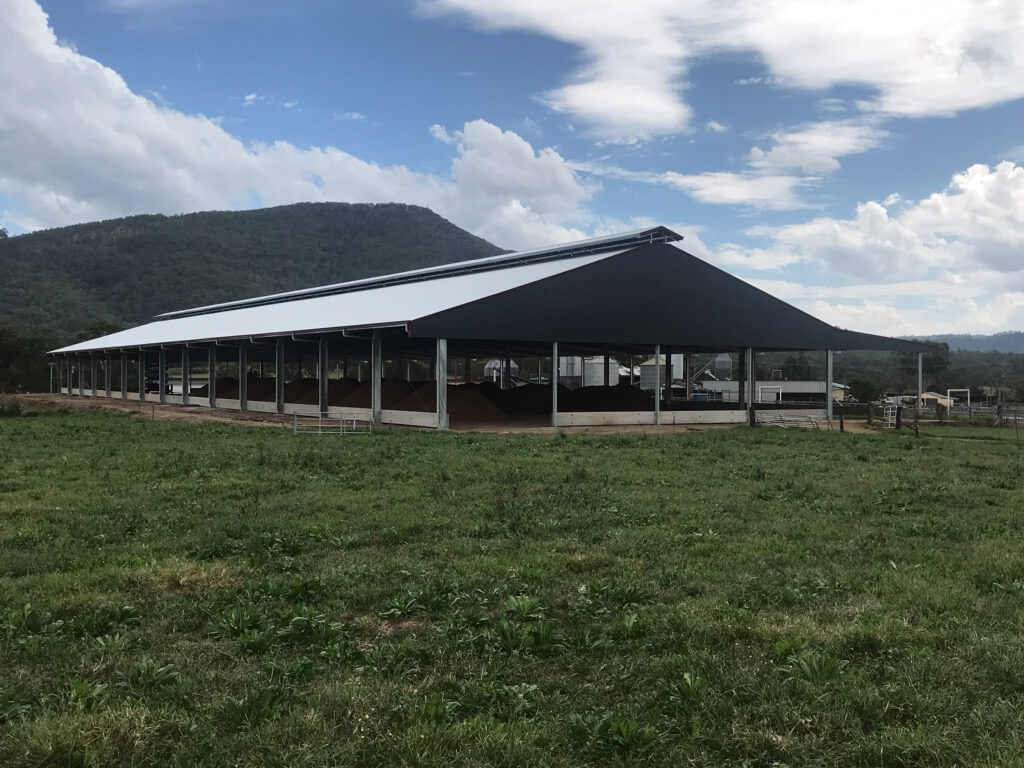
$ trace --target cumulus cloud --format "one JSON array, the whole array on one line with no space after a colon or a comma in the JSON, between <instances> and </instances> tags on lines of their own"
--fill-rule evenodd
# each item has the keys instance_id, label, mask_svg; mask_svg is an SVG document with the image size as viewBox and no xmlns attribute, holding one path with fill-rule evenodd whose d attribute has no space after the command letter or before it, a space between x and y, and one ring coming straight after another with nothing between
<instances>
[{"instance_id":1,"label":"cumulus cloud","mask_svg":"<svg viewBox=\"0 0 1024 768\"><path fill-rule=\"evenodd\" d=\"M892 194L883 204L873 201L859 204L852 219L818 217L805 222L775 227L752 227L746 234L768 241L762 248L727 245L711 251L705 258L724 266L763 272L801 265L816 267L830 276L847 275L858 281L851 284L822 286L782 279L750 279L761 288L796 303L829 322L886 333L990 332L1024 325L1024 168L1006 160L993 167L979 164L955 174L947 188L912 203ZM901 203L896 214L886 208Z\"/></svg>"},{"instance_id":2,"label":"cumulus cloud","mask_svg":"<svg viewBox=\"0 0 1024 768\"><path fill-rule=\"evenodd\" d=\"M365 122L367 118L366 114L356 111L347 111L345 112L336 112L333 116L335 120L346 122Z\"/></svg>"},{"instance_id":3,"label":"cumulus cloud","mask_svg":"<svg viewBox=\"0 0 1024 768\"><path fill-rule=\"evenodd\" d=\"M791 88L824 90L841 84L868 87L873 95L858 105L862 110L889 116L943 115L966 109L989 106L1024 96L1024 5L1017 0L990 0L981 6L972 0L903 0L859 0L847 3L809 3L804 0L767 0L753 5L746 0L645 0L641 2L604 4L598 14L589 0L564 0L554 4L537 0L504 0L500 3L477 0L419 0L427 13L456 13L489 30L523 29L576 46L584 62L568 81L540 95L542 100L609 139L648 137L688 129L694 113L685 100L687 70L697 61L726 52L752 54L765 65L765 74L737 81L744 84L768 83Z\"/></svg>"},{"instance_id":4,"label":"cumulus cloud","mask_svg":"<svg viewBox=\"0 0 1024 768\"><path fill-rule=\"evenodd\" d=\"M705 123L705 128L709 131L716 133L722 133L728 130L727 126L715 120L710 120Z\"/></svg>"},{"instance_id":5,"label":"cumulus cloud","mask_svg":"<svg viewBox=\"0 0 1024 768\"><path fill-rule=\"evenodd\" d=\"M848 219L821 217L801 223L775 227L758 227L748 230L748 234L769 238L771 251L790 260L816 264L828 270L869 279L912 279L936 269L1015 271L1021 264L1021 250L1024 245L1024 168L1006 160L994 167L977 164L954 176L947 188L914 203L907 203L894 215L883 204L873 201L858 204L855 217ZM891 196L885 200L890 205L898 199Z\"/></svg>"},{"instance_id":6,"label":"cumulus cloud","mask_svg":"<svg viewBox=\"0 0 1024 768\"><path fill-rule=\"evenodd\" d=\"M284 141L247 144L223 129L213 118L164 107L132 91L115 71L58 43L44 13L34 0L9 0L0 21L0 145L4 148L0 172L0 192L17 202L14 210L5 212L5 223L16 229L26 230L145 212L175 213L318 200L365 202L400 201L428 206L458 224L507 247L531 247L584 235L578 223L588 218L581 206L596 188L583 182L553 149L535 149L518 135L481 121L468 122L458 133L450 175L423 174L401 165L386 166L370 163L333 146L300 148ZM247 101L254 103L263 97L254 92Z\"/></svg>"}]
</instances>

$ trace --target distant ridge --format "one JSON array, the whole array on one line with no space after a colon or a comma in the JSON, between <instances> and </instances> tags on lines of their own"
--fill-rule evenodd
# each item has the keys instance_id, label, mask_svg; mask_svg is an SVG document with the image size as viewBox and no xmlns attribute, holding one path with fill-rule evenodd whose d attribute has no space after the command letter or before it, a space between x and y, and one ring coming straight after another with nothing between
<instances>
[{"instance_id":1,"label":"distant ridge","mask_svg":"<svg viewBox=\"0 0 1024 768\"><path fill-rule=\"evenodd\" d=\"M989 335L959 334L952 334L915 337L925 340L946 343L951 350L958 350L982 352L1024 353L1024 331L1008 331Z\"/></svg>"},{"instance_id":2,"label":"distant ridge","mask_svg":"<svg viewBox=\"0 0 1024 768\"><path fill-rule=\"evenodd\" d=\"M400 204L304 203L264 209L233 212L204 212L177 216L147 215L69 226L0 240L0 322L50 328L65 333L77 333L87 326L102 323L125 327L149 320L155 313L500 254L502 250L422 207Z\"/></svg>"}]
</instances>

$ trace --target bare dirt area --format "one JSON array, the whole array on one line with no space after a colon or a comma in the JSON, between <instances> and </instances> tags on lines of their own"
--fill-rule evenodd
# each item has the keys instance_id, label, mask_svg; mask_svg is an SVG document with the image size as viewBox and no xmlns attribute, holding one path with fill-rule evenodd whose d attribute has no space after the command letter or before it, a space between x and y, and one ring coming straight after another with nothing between
<instances>
[{"instance_id":1,"label":"bare dirt area","mask_svg":"<svg viewBox=\"0 0 1024 768\"><path fill-rule=\"evenodd\" d=\"M247 426L267 426L288 427L292 426L292 417L260 412L245 412L172 404L163 405L135 400L127 400L71 396L58 394L17 394L4 397L18 401L27 409L122 412L132 414L141 419L196 423L217 423ZM452 431L506 434L552 434L559 431L569 434L664 434L731 429L744 425L729 424L581 426L553 428L547 422L547 417L520 417L509 423L501 423L507 416L493 408L495 413L474 401L465 403L464 422L459 424L453 413ZM844 431L859 434L875 434L879 430L867 426L866 422L847 419ZM387 425L384 429L407 429L398 425ZM483 420L486 416L496 414L496 419L489 422ZM832 425L838 431L838 419ZM416 431L422 428L407 427Z\"/></svg>"},{"instance_id":2,"label":"bare dirt area","mask_svg":"<svg viewBox=\"0 0 1024 768\"><path fill-rule=\"evenodd\" d=\"M135 414L137 418L167 421L198 423L221 423L251 426L289 426L292 420L290 416L281 416L274 414L215 409L197 406L166 405L128 400L69 396L57 394L20 394L9 396L26 408L59 409L82 411L103 411Z\"/></svg>"}]
</instances>

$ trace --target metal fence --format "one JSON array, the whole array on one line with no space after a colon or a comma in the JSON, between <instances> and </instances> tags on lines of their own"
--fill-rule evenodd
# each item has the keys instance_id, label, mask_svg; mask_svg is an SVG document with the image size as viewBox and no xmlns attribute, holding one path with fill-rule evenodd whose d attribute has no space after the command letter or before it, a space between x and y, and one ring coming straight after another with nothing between
<instances>
[{"instance_id":1,"label":"metal fence","mask_svg":"<svg viewBox=\"0 0 1024 768\"><path fill-rule=\"evenodd\" d=\"M302 415L294 414L293 419L293 433L336 434L369 434L372 430L371 422L343 412L340 416L331 416L326 413L321 413L317 415Z\"/></svg>"}]
</instances>

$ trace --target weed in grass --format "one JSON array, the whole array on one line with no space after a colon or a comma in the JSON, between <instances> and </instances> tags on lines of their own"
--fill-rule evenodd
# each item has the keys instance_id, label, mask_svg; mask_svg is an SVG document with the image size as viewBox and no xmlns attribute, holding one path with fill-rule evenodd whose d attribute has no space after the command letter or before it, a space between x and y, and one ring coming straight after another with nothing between
<instances>
[{"instance_id":1,"label":"weed in grass","mask_svg":"<svg viewBox=\"0 0 1024 768\"><path fill-rule=\"evenodd\" d=\"M306 612L302 612L287 618L287 622L277 633L277 637L281 642L292 645L307 645L323 647L335 642L340 638L346 637L346 628L342 623L330 621L325 614Z\"/></svg>"},{"instance_id":2,"label":"weed in grass","mask_svg":"<svg viewBox=\"0 0 1024 768\"><path fill-rule=\"evenodd\" d=\"M23 718L29 714L32 710L32 706L27 703L19 701L12 693L8 693L0 688L0 725Z\"/></svg>"},{"instance_id":3,"label":"weed in grass","mask_svg":"<svg viewBox=\"0 0 1024 768\"><path fill-rule=\"evenodd\" d=\"M707 681L699 675L695 675L690 672L685 672L679 681L675 684L673 693L671 695L671 700L680 705L690 705L697 701L704 693L707 688Z\"/></svg>"},{"instance_id":4,"label":"weed in grass","mask_svg":"<svg viewBox=\"0 0 1024 768\"><path fill-rule=\"evenodd\" d=\"M129 690L134 691L149 689L160 689L176 684L180 681L180 673L173 664L162 664L153 658L143 658L131 664L126 673L122 674L122 682Z\"/></svg>"},{"instance_id":5,"label":"weed in grass","mask_svg":"<svg viewBox=\"0 0 1024 768\"><path fill-rule=\"evenodd\" d=\"M271 685L265 685L254 690L248 691L243 697L228 702L223 713L227 725L237 728L252 729L279 714L287 698L287 694L283 686Z\"/></svg>"},{"instance_id":6,"label":"weed in grass","mask_svg":"<svg viewBox=\"0 0 1024 768\"><path fill-rule=\"evenodd\" d=\"M649 595L646 589L639 584L613 579L600 579L590 586L590 590L594 597L609 603L624 607L639 606L649 601Z\"/></svg>"},{"instance_id":7,"label":"weed in grass","mask_svg":"<svg viewBox=\"0 0 1024 768\"><path fill-rule=\"evenodd\" d=\"M552 621L541 620L530 629L529 649L538 654L555 654L561 652L565 647L560 633Z\"/></svg>"},{"instance_id":8,"label":"weed in grass","mask_svg":"<svg viewBox=\"0 0 1024 768\"><path fill-rule=\"evenodd\" d=\"M531 627L520 625L502 617L497 623L495 629L496 640L500 649L510 653L527 650L530 646L532 632Z\"/></svg>"},{"instance_id":9,"label":"weed in grass","mask_svg":"<svg viewBox=\"0 0 1024 768\"><path fill-rule=\"evenodd\" d=\"M652 745L657 740L657 732L653 727L641 725L634 719L609 714L599 715L594 714L582 715L574 714L569 716L569 733L578 744L607 751L616 751L622 753L630 753L642 751Z\"/></svg>"},{"instance_id":10,"label":"weed in grass","mask_svg":"<svg viewBox=\"0 0 1024 768\"><path fill-rule=\"evenodd\" d=\"M83 679L74 679L71 684L67 694L67 703L75 710L79 712L91 712L106 704L108 697L108 684L96 682Z\"/></svg>"},{"instance_id":11,"label":"weed in grass","mask_svg":"<svg viewBox=\"0 0 1024 768\"><path fill-rule=\"evenodd\" d=\"M58 634L62 629L65 623L61 620L54 620L49 612L37 608L26 602L20 608L9 610L4 617L1 628L9 635L16 637L28 637L47 634Z\"/></svg>"},{"instance_id":12,"label":"weed in grass","mask_svg":"<svg viewBox=\"0 0 1024 768\"><path fill-rule=\"evenodd\" d=\"M214 637L222 637L237 638L251 631L261 630L265 626L266 618L256 609L250 606L232 608L214 619L216 625L210 634Z\"/></svg>"},{"instance_id":13,"label":"weed in grass","mask_svg":"<svg viewBox=\"0 0 1024 768\"><path fill-rule=\"evenodd\" d=\"M538 704L542 698L537 685L525 683L511 685L495 681L484 681L468 687L462 694L462 708L468 712L476 712L485 713L499 720L509 720L530 717L535 713Z\"/></svg>"},{"instance_id":14,"label":"weed in grass","mask_svg":"<svg viewBox=\"0 0 1024 768\"><path fill-rule=\"evenodd\" d=\"M76 621L76 629L88 636L95 638L136 626L142 621L142 616L139 610L133 605L108 602L101 605Z\"/></svg>"},{"instance_id":15,"label":"weed in grass","mask_svg":"<svg viewBox=\"0 0 1024 768\"><path fill-rule=\"evenodd\" d=\"M271 648L274 641L274 634L268 630L254 629L244 629L238 637L239 646L243 652L249 655L261 655L267 653Z\"/></svg>"},{"instance_id":16,"label":"weed in grass","mask_svg":"<svg viewBox=\"0 0 1024 768\"><path fill-rule=\"evenodd\" d=\"M804 650L789 657L787 664L788 675L787 682L798 681L816 686L820 686L837 681L844 672L849 662L812 650Z\"/></svg>"},{"instance_id":17,"label":"weed in grass","mask_svg":"<svg viewBox=\"0 0 1024 768\"><path fill-rule=\"evenodd\" d=\"M567 640L567 645L573 652L578 654L607 649L613 647L614 643L612 639L589 627L586 627L569 633Z\"/></svg>"},{"instance_id":18,"label":"weed in grass","mask_svg":"<svg viewBox=\"0 0 1024 768\"><path fill-rule=\"evenodd\" d=\"M442 693L433 693L420 701L417 708L417 719L421 722L436 724L443 723L453 719L460 708L462 704L457 700L450 699Z\"/></svg>"},{"instance_id":19,"label":"weed in grass","mask_svg":"<svg viewBox=\"0 0 1024 768\"><path fill-rule=\"evenodd\" d=\"M543 618L544 614L544 610L537 598L525 595L517 595L507 599L503 607L505 612L514 618L523 621Z\"/></svg>"},{"instance_id":20,"label":"weed in grass","mask_svg":"<svg viewBox=\"0 0 1024 768\"><path fill-rule=\"evenodd\" d=\"M408 617L416 614L426 609L419 601L419 596L408 592L405 596L389 599L386 609L380 613L380 617L393 618Z\"/></svg>"}]
</instances>

